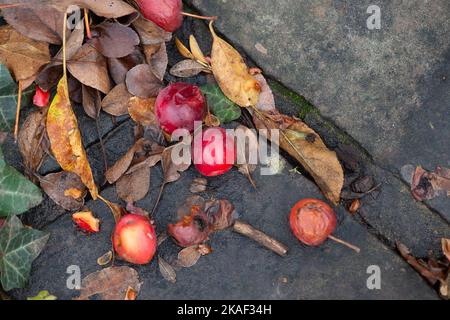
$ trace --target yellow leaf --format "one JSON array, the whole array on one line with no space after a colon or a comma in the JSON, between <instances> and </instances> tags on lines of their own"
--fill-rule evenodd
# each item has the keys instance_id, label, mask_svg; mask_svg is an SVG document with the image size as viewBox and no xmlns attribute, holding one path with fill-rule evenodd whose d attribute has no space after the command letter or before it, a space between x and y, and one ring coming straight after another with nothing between
<instances>
[{"instance_id":1,"label":"yellow leaf","mask_svg":"<svg viewBox=\"0 0 450 320\"><path fill-rule=\"evenodd\" d=\"M176 48L177 46L178 50L182 56L188 59L192 59L193 60L195 59L193 55L187 47L177 38L175 40Z\"/></svg>"},{"instance_id":2,"label":"yellow leaf","mask_svg":"<svg viewBox=\"0 0 450 320\"><path fill-rule=\"evenodd\" d=\"M261 90L261 87L258 81L250 74L247 66L238 51L225 41L216 35L213 26L213 22L210 23L210 28L213 38L213 44L211 58L212 71L220 87L225 95L231 100L242 107L247 107L254 106L257 104Z\"/></svg>"},{"instance_id":3,"label":"yellow leaf","mask_svg":"<svg viewBox=\"0 0 450 320\"><path fill-rule=\"evenodd\" d=\"M190 47L192 54L196 60L208 65L208 63L198 43L196 39L193 35L191 35L189 40L190 44Z\"/></svg>"},{"instance_id":4,"label":"yellow leaf","mask_svg":"<svg viewBox=\"0 0 450 320\"><path fill-rule=\"evenodd\" d=\"M74 173L80 177L83 183L89 189L94 201L98 196L98 190L93 178L92 171L87 158L86 152L82 144L81 135L76 118L71 106L68 91L67 77L63 77L60 81L57 88L57 93L52 102L48 112L46 127L53 154L63 170Z\"/></svg>"}]
</instances>

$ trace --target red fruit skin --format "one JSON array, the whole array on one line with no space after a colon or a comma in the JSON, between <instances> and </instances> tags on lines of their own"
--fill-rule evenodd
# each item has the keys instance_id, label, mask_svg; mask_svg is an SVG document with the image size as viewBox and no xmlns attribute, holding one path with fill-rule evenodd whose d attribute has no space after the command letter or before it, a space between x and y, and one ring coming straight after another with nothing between
<instances>
[{"instance_id":1,"label":"red fruit skin","mask_svg":"<svg viewBox=\"0 0 450 320\"><path fill-rule=\"evenodd\" d=\"M173 32L177 30L181 25L183 21L182 13L182 0L137 0L137 4L141 10L142 14L146 19L150 20L166 31Z\"/></svg>"},{"instance_id":2,"label":"red fruit skin","mask_svg":"<svg viewBox=\"0 0 450 320\"><path fill-rule=\"evenodd\" d=\"M114 248L118 256L130 263L138 265L142 265L150 263L156 253L157 243L155 231L149 219L141 215L127 214L117 224L114 231L112 239Z\"/></svg>"},{"instance_id":3,"label":"red fruit skin","mask_svg":"<svg viewBox=\"0 0 450 320\"><path fill-rule=\"evenodd\" d=\"M48 106L50 98L50 92L46 92L41 89L37 84L35 94L33 98L33 104L39 107L44 107Z\"/></svg>"},{"instance_id":4,"label":"red fruit skin","mask_svg":"<svg viewBox=\"0 0 450 320\"><path fill-rule=\"evenodd\" d=\"M161 91L158 96L155 103L155 110L158 121L162 129L169 134L171 134L177 129L187 129L191 134L194 130L194 121L202 121L206 113L206 103L199 87L185 83L173 83Z\"/></svg>"},{"instance_id":5,"label":"red fruit skin","mask_svg":"<svg viewBox=\"0 0 450 320\"><path fill-rule=\"evenodd\" d=\"M209 233L209 227L207 218L204 212L196 212L196 210L192 210L195 211L190 215L185 216L182 220L175 224L169 224L168 229L168 233L175 241L179 246L184 247L188 247L204 243L208 239Z\"/></svg>"},{"instance_id":6,"label":"red fruit skin","mask_svg":"<svg viewBox=\"0 0 450 320\"><path fill-rule=\"evenodd\" d=\"M332 234L336 228L337 224L336 216L332 208L324 202L316 199L304 199L297 203L292 209L290 215L290 226L295 236L303 243L310 246L318 246L327 240L328 236Z\"/></svg>"},{"instance_id":7,"label":"red fruit skin","mask_svg":"<svg viewBox=\"0 0 450 320\"><path fill-rule=\"evenodd\" d=\"M233 167L236 160L236 148L234 138L228 135L227 134L225 129L221 128L210 128L202 131L202 143L197 143L195 139L192 148L192 157L196 168L203 176L210 177L222 175L228 172ZM222 141L216 139L214 132L218 132L222 138ZM221 149L222 153L217 151Z\"/></svg>"}]
</instances>

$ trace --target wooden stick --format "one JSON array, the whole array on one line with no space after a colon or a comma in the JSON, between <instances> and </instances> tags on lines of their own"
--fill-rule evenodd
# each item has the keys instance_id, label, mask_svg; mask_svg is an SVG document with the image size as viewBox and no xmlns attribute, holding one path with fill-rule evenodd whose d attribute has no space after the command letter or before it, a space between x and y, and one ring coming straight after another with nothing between
<instances>
[{"instance_id":1,"label":"wooden stick","mask_svg":"<svg viewBox=\"0 0 450 320\"><path fill-rule=\"evenodd\" d=\"M353 245L347 242L335 237L331 235L327 237L329 238L329 239L334 241L347 247L357 252L358 253L360 253L360 248Z\"/></svg>"},{"instance_id":2,"label":"wooden stick","mask_svg":"<svg viewBox=\"0 0 450 320\"><path fill-rule=\"evenodd\" d=\"M89 14L89 10L85 8L84 10L84 14L86 30L86 34L88 39L92 39L92 36L90 28Z\"/></svg>"},{"instance_id":3,"label":"wooden stick","mask_svg":"<svg viewBox=\"0 0 450 320\"><path fill-rule=\"evenodd\" d=\"M14 138L16 143L17 143L19 130L20 114L21 110L22 92L22 80L19 80L18 83L18 96L16 112L16 117L14 133Z\"/></svg>"},{"instance_id":4,"label":"wooden stick","mask_svg":"<svg viewBox=\"0 0 450 320\"><path fill-rule=\"evenodd\" d=\"M287 256L288 248L283 244L267 235L261 231L242 221L238 220L233 224L233 231L252 239L268 249L272 251L281 256Z\"/></svg>"},{"instance_id":5,"label":"wooden stick","mask_svg":"<svg viewBox=\"0 0 450 320\"><path fill-rule=\"evenodd\" d=\"M184 16L185 16L198 19L205 20L210 20L208 21L214 20L214 21L218 19L218 16L202 16L189 13L185 12L180 13Z\"/></svg>"}]
</instances>

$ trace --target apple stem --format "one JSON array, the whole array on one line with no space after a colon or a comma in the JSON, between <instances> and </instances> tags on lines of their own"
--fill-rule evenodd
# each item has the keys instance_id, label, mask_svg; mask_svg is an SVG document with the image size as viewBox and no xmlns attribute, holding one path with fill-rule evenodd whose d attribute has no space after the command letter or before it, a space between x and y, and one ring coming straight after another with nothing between
<instances>
[{"instance_id":1,"label":"apple stem","mask_svg":"<svg viewBox=\"0 0 450 320\"><path fill-rule=\"evenodd\" d=\"M245 236L257 242L263 246L281 256L287 256L288 248L283 244L257 229L245 222L238 220L236 220L233 226L233 231Z\"/></svg>"},{"instance_id":2,"label":"apple stem","mask_svg":"<svg viewBox=\"0 0 450 320\"><path fill-rule=\"evenodd\" d=\"M353 245L345 241L335 237L331 235L327 237L329 238L329 239L334 241L347 247L353 250L358 253L360 253L360 248Z\"/></svg>"},{"instance_id":3,"label":"apple stem","mask_svg":"<svg viewBox=\"0 0 450 320\"><path fill-rule=\"evenodd\" d=\"M198 19L205 20L214 21L218 19L218 16L202 16L189 13L185 12L181 12L182 15L185 16Z\"/></svg>"},{"instance_id":4,"label":"apple stem","mask_svg":"<svg viewBox=\"0 0 450 320\"><path fill-rule=\"evenodd\" d=\"M22 80L19 80L18 83L18 96L16 113L16 117L14 133L14 138L16 143L17 143L19 130L19 125L21 108L22 94Z\"/></svg>"},{"instance_id":5,"label":"apple stem","mask_svg":"<svg viewBox=\"0 0 450 320\"><path fill-rule=\"evenodd\" d=\"M86 34L88 39L92 39L92 34L90 28L89 14L89 10L88 9L84 9L84 14L86 30Z\"/></svg>"}]
</instances>

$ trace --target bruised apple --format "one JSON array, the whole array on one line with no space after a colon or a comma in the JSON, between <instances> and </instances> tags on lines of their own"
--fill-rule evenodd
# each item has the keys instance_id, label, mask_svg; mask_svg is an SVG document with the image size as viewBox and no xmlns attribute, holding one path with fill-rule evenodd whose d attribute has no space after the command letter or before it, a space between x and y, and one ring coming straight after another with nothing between
<instances>
[{"instance_id":1,"label":"bruised apple","mask_svg":"<svg viewBox=\"0 0 450 320\"><path fill-rule=\"evenodd\" d=\"M94 216L91 211L85 211L83 212L79 212L72 215L72 217L73 221L77 224L79 228L86 232L91 233L98 233L100 230L100 220L94 217Z\"/></svg>"},{"instance_id":2,"label":"bruised apple","mask_svg":"<svg viewBox=\"0 0 450 320\"><path fill-rule=\"evenodd\" d=\"M177 30L181 25L183 21L182 13L182 0L136 0L137 3L141 11L143 16L147 19L153 22L166 31L173 32Z\"/></svg>"},{"instance_id":3,"label":"bruised apple","mask_svg":"<svg viewBox=\"0 0 450 320\"><path fill-rule=\"evenodd\" d=\"M304 199L297 203L292 209L290 215L290 226L295 236L303 243L310 246L318 246L325 242L329 236L333 233L336 228L337 224L336 216L332 208L324 202L316 199Z\"/></svg>"},{"instance_id":4,"label":"bruised apple","mask_svg":"<svg viewBox=\"0 0 450 320\"><path fill-rule=\"evenodd\" d=\"M117 223L112 237L114 249L119 257L130 263L140 265L148 264L154 256L157 248L157 243L155 231L149 219L143 216L134 214L127 214Z\"/></svg>"},{"instance_id":5,"label":"bruised apple","mask_svg":"<svg viewBox=\"0 0 450 320\"><path fill-rule=\"evenodd\" d=\"M175 224L169 224L168 229L168 233L175 241L179 246L184 247L188 247L199 244L204 243L208 239L209 233L209 228L208 219L205 213L197 206L191 206L191 214L184 216L180 221Z\"/></svg>"}]
</instances>

